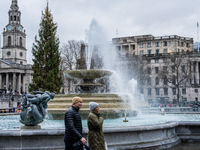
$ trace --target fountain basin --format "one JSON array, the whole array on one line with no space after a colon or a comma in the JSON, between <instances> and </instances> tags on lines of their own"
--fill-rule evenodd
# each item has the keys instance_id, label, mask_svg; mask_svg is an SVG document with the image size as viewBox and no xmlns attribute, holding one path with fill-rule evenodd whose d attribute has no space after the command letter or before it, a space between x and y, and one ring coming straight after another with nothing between
<instances>
[{"instance_id":1,"label":"fountain basin","mask_svg":"<svg viewBox=\"0 0 200 150\"><path fill-rule=\"evenodd\" d=\"M198 129L200 126L200 122L166 122L168 123L150 125L140 126L118 127L111 127L113 128L108 127L103 129L105 140L107 142L108 150L121 149L119 150L136 149L167 149L175 146L182 142L195 141L200 143L200 133ZM40 129L30 130L6 130L0 132L0 150L12 149L13 150L23 149L30 150L34 149L41 150L47 149L51 150L56 149L64 149L64 144L63 139L65 131L63 127L62 129ZM88 129L84 127L83 132L83 136L87 138Z\"/></svg>"},{"instance_id":2,"label":"fountain basin","mask_svg":"<svg viewBox=\"0 0 200 150\"><path fill-rule=\"evenodd\" d=\"M68 77L72 79L76 78L79 79L99 79L108 77L113 74L112 73L112 72L105 70L68 70L70 71L65 71L64 74Z\"/></svg>"},{"instance_id":3,"label":"fountain basin","mask_svg":"<svg viewBox=\"0 0 200 150\"><path fill-rule=\"evenodd\" d=\"M79 86L81 90L82 93L97 93L99 89L100 86L103 86L103 84L99 84L94 81L96 79L102 79L110 76L111 74L112 76L112 72L105 70L68 70L70 71L65 71L64 74L66 76L69 78L74 79L82 79L82 82L78 84L74 85L75 86Z\"/></svg>"}]
</instances>

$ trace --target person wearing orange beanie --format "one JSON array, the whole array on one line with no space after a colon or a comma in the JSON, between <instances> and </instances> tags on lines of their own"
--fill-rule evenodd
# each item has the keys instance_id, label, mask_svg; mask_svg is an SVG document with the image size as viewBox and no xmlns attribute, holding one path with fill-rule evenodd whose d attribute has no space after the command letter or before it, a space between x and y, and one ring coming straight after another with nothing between
<instances>
[{"instance_id":1,"label":"person wearing orange beanie","mask_svg":"<svg viewBox=\"0 0 200 150\"><path fill-rule=\"evenodd\" d=\"M83 137L82 130L82 126L81 117L79 113L79 110L82 106L82 99L79 97L74 97L72 100L72 106L66 111L64 120L65 122L65 134L64 138L65 146L65 150L72 150L73 148L73 146L72 145L80 140L84 145L86 143L86 139Z\"/></svg>"}]
</instances>

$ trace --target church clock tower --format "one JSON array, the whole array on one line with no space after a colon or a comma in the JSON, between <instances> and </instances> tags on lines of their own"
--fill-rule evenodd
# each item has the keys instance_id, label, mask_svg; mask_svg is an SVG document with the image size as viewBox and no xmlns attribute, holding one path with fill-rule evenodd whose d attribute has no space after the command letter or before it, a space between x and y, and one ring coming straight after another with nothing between
<instances>
[{"instance_id":1,"label":"church clock tower","mask_svg":"<svg viewBox=\"0 0 200 150\"><path fill-rule=\"evenodd\" d=\"M3 40L2 55L2 59L6 60L10 60L14 62L14 63L26 65L27 64L26 55L27 51L26 46L26 36L25 31L22 25L21 24L21 13L18 6L17 0L12 0L12 5L11 3L10 9L8 13L9 18L9 22L8 23L4 29L3 34Z\"/></svg>"}]
</instances>

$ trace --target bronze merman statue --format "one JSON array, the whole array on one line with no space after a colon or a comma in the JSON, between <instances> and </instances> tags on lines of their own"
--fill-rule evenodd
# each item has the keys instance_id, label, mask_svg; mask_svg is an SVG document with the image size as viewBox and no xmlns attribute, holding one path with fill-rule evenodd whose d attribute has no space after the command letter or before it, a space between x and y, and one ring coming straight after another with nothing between
<instances>
[{"instance_id":1,"label":"bronze merman statue","mask_svg":"<svg viewBox=\"0 0 200 150\"><path fill-rule=\"evenodd\" d=\"M23 100L22 106L22 110L20 116L21 120L19 121L27 126L34 126L42 122L45 117L46 113L47 114L46 110L48 106L47 104L50 99L54 99L55 95L54 93L51 93L48 91L43 92L39 91L33 91L32 93L36 95L29 94L29 95L27 94L23 96L24 102Z\"/></svg>"}]
</instances>

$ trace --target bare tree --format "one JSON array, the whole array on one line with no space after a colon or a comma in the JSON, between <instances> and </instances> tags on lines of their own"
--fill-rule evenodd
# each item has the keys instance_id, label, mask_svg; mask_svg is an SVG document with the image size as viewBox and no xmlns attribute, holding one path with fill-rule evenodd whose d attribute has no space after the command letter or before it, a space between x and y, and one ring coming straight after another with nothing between
<instances>
[{"instance_id":1,"label":"bare tree","mask_svg":"<svg viewBox=\"0 0 200 150\"><path fill-rule=\"evenodd\" d=\"M177 102L179 102L180 96L180 86L186 86L186 84L191 84L192 75L193 65L192 65L195 60L194 59L189 53L175 53L171 55L169 55L165 58L163 58L163 65L160 67L164 67L160 70L162 70L159 75L164 82L164 84L167 84L167 82L171 83L172 87L172 88L177 89Z\"/></svg>"},{"instance_id":2,"label":"bare tree","mask_svg":"<svg viewBox=\"0 0 200 150\"><path fill-rule=\"evenodd\" d=\"M61 58L60 68L63 79L63 89L66 85L68 88L68 92L70 92L70 86L72 81L70 80L72 79L66 78L63 74L63 72L69 70L76 70L80 68L78 68L82 62L80 61L83 55L84 55L82 51L81 50L81 45L85 44L84 43L83 41L79 41L71 40L72 41L68 41L68 43L63 45L63 47L61 49Z\"/></svg>"},{"instance_id":3,"label":"bare tree","mask_svg":"<svg viewBox=\"0 0 200 150\"><path fill-rule=\"evenodd\" d=\"M68 41L68 44L64 44L62 48L61 49L61 54L63 55L61 55L63 59L63 62L66 66L68 71L69 70L76 70L78 69L77 64L78 61L81 57L81 44L84 42L80 41L70 40L72 41Z\"/></svg>"}]
</instances>

